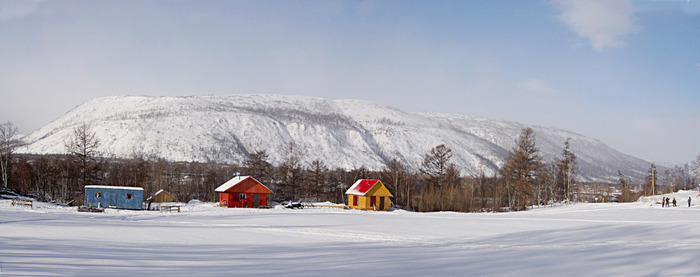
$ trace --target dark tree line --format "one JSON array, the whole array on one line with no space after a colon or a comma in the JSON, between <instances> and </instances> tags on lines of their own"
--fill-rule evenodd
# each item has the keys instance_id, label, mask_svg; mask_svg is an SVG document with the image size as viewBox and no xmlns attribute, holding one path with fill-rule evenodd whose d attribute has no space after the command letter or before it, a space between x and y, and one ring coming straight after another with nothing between
<instances>
[{"instance_id":1,"label":"dark tree line","mask_svg":"<svg viewBox=\"0 0 700 277\"><path fill-rule=\"evenodd\" d=\"M269 156L265 150L252 151L243 165L187 162L172 162L154 158L117 159L103 157L95 151L99 144L89 126L83 125L74 129L74 137L66 143L67 155L13 155L2 164L9 171L3 181L10 188L35 195L42 200L53 200L76 205L82 204L84 185L143 186L145 198L163 188L179 201L186 202L192 199L204 201L219 201L214 189L236 175L251 175L274 191L272 201L308 201L342 203L347 202L346 191L357 179L380 179L394 196L392 200L396 206L414 211L457 211L464 212L520 210L536 205L591 200L583 195L608 195L603 201L611 201L613 189L622 192L616 197L618 201L633 201L646 191L644 185L632 185L628 178L619 172L620 184L582 184L576 180L577 173L576 156L570 149L570 139L564 142L561 156L550 162L545 162L537 148L534 131L529 128L523 129L510 152L508 159L493 176L486 176L483 164L475 175L462 176L459 168L452 160L452 150L443 144L434 147L426 154L419 170L413 171L397 159L391 160L382 170L374 171L362 167L351 170L327 167L324 161L316 160L304 165L296 155L283 164L273 165L268 160ZM665 183L671 184L664 189L691 189L696 180L693 176L700 166L700 156L695 163L666 172Z\"/></svg>"},{"instance_id":2,"label":"dark tree line","mask_svg":"<svg viewBox=\"0 0 700 277\"><path fill-rule=\"evenodd\" d=\"M463 211L500 211L505 208L511 210L522 210L530 206L563 201L568 202L572 192L576 190L576 155L569 149L570 141L565 141L562 157L548 164L544 161L536 144L534 131L530 128L525 128L521 133L510 152L509 156L496 175L492 176L486 176L482 165L478 174L472 176L460 177L458 169L449 161L437 163L448 166L425 166L443 158L450 157L444 145L439 145L425 157L423 174L424 184L418 195L419 203L417 210L422 211L437 211L442 210ZM433 168L445 168L441 174L428 174L428 172L441 172Z\"/></svg>"}]
</instances>

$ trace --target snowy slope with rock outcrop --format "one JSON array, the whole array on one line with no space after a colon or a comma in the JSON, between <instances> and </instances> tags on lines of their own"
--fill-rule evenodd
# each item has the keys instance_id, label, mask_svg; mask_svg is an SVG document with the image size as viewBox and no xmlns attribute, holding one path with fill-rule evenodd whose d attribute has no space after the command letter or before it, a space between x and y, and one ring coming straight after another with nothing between
<instances>
[{"instance_id":1,"label":"snowy slope with rock outcrop","mask_svg":"<svg viewBox=\"0 0 700 277\"><path fill-rule=\"evenodd\" d=\"M536 133L536 142L547 162L559 156L567 138L571 138L571 149L577 156L582 179L616 181L618 170L636 179L642 178L650 164L643 160L623 154L594 139L559 129L527 125L520 123L453 114L411 113L370 102L355 100L332 100L308 97L273 95L233 95L225 96L160 97L126 96L97 98L80 105L63 116L25 137L26 146L19 152L44 154L53 153L65 153L65 141L72 137L74 128L86 122L92 128L100 142L99 150L106 156L127 158L136 157L156 157L177 161L242 163L251 152L266 150L272 163L278 165L288 158L290 141L294 142L293 154L307 166L314 160L322 160L329 167L351 169L363 166L372 169L381 169L389 160L398 159L412 169L419 168L425 154L438 144L444 144L453 151L453 160L460 168L463 175L476 174L482 167L487 175L493 175L504 162L523 128L532 127Z\"/></svg>"}]
</instances>

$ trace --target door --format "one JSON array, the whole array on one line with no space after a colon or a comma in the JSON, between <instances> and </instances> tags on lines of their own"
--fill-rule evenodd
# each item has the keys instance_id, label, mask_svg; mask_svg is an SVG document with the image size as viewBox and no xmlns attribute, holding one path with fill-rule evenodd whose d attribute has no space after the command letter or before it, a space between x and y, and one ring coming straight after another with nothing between
<instances>
[{"instance_id":1,"label":"door","mask_svg":"<svg viewBox=\"0 0 700 277\"><path fill-rule=\"evenodd\" d=\"M259 207L260 197L260 195L256 193L257 194L253 194L253 208L255 208Z\"/></svg>"},{"instance_id":2,"label":"door","mask_svg":"<svg viewBox=\"0 0 700 277\"><path fill-rule=\"evenodd\" d=\"M358 196L354 195L350 195L350 196L352 199L352 205L356 207L358 206Z\"/></svg>"},{"instance_id":3,"label":"door","mask_svg":"<svg viewBox=\"0 0 700 277\"><path fill-rule=\"evenodd\" d=\"M385 210L385 197L380 197L379 209L381 210Z\"/></svg>"},{"instance_id":4,"label":"door","mask_svg":"<svg viewBox=\"0 0 700 277\"><path fill-rule=\"evenodd\" d=\"M376 196L371 196L370 203L370 207L373 207L371 208L376 209Z\"/></svg>"}]
</instances>

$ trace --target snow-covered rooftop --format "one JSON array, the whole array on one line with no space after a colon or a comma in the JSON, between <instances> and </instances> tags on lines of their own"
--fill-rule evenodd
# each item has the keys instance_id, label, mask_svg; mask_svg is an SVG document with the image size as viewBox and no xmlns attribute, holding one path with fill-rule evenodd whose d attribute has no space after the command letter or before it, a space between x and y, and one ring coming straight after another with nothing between
<instances>
[{"instance_id":1,"label":"snow-covered rooftop","mask_svg":"<svg viewBox=\"0 0 700 277\"><path fill-rule=\"evenodd\" d=\"M111 186L93 185L87 185L85 186L86 190L88 188L107 189L111 189L130 190L139 190L143 191L143 188L141 187L133 187L115 186Z\"/></svg>"},{"instance_id":2,"label":"snow-covered rooftop","mask_svg":"<svg viewBox=\"0 0 700 277\"><path fill-rule=\"evenodd\" d=\"M225 192L232 187L245 180L248 178L250 178L254 180L259 183L260 183L252 177L250 176L237 176L216 188L214 192Z\"/></svg>"},{"instance_id":3,"label":"snow-covered rooftop","mask_svg":"<svg viewBox=\"0 0 700 277\"><path fill-rule=\"evenodd\" d=\"M145 200L149 201L155 197L156 196L165 191L162 189L159 190Z\"/></svg>"}]
</instances>

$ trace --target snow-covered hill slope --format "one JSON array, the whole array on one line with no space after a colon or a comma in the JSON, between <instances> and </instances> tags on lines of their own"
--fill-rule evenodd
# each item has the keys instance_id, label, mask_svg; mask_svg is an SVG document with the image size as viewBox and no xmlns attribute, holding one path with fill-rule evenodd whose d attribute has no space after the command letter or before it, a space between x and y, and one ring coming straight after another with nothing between
<instances>
[{"instance_id":1,"label":"snow-covered hill slope","mask_svg":"<svg viewBox=\"0 0 700 277\"><path fill-rule=\"evenodd\" d=\"M492 175L504 162L523 128L532 127L536 133L536 142L548 162L559 156L567 138L571 138L571 147L577 156L583 180L617 180L617 169L634 178L643 178L648 162L621 153L594 139L559 129L526 125L521 123L451 114L411 113L365 101L351 100L330 100L319 98L273 95L234 95L226 96L161 97L127 96L98 98L87 102L24 138L27 145L19 152L32 153L65 153L65 143L72 135L72 129L84 123L91 125L100 142L100 151L108 156L125 157L159 157L174 161L227 162L240 163L246 159L247 154L260 150L266 150L273 164L280 164L288 158L290 141L294 142L294 155L307 165L318 158L331 168L337 167L351 169L365 166L371 169L380 169L389 161L396 158L413 169L419 168L424 156L433 147L443 143L452 150L454 162L461 168L463 175L476 174L482 165L487 175Z\"/></svg>"}]
</instances>

